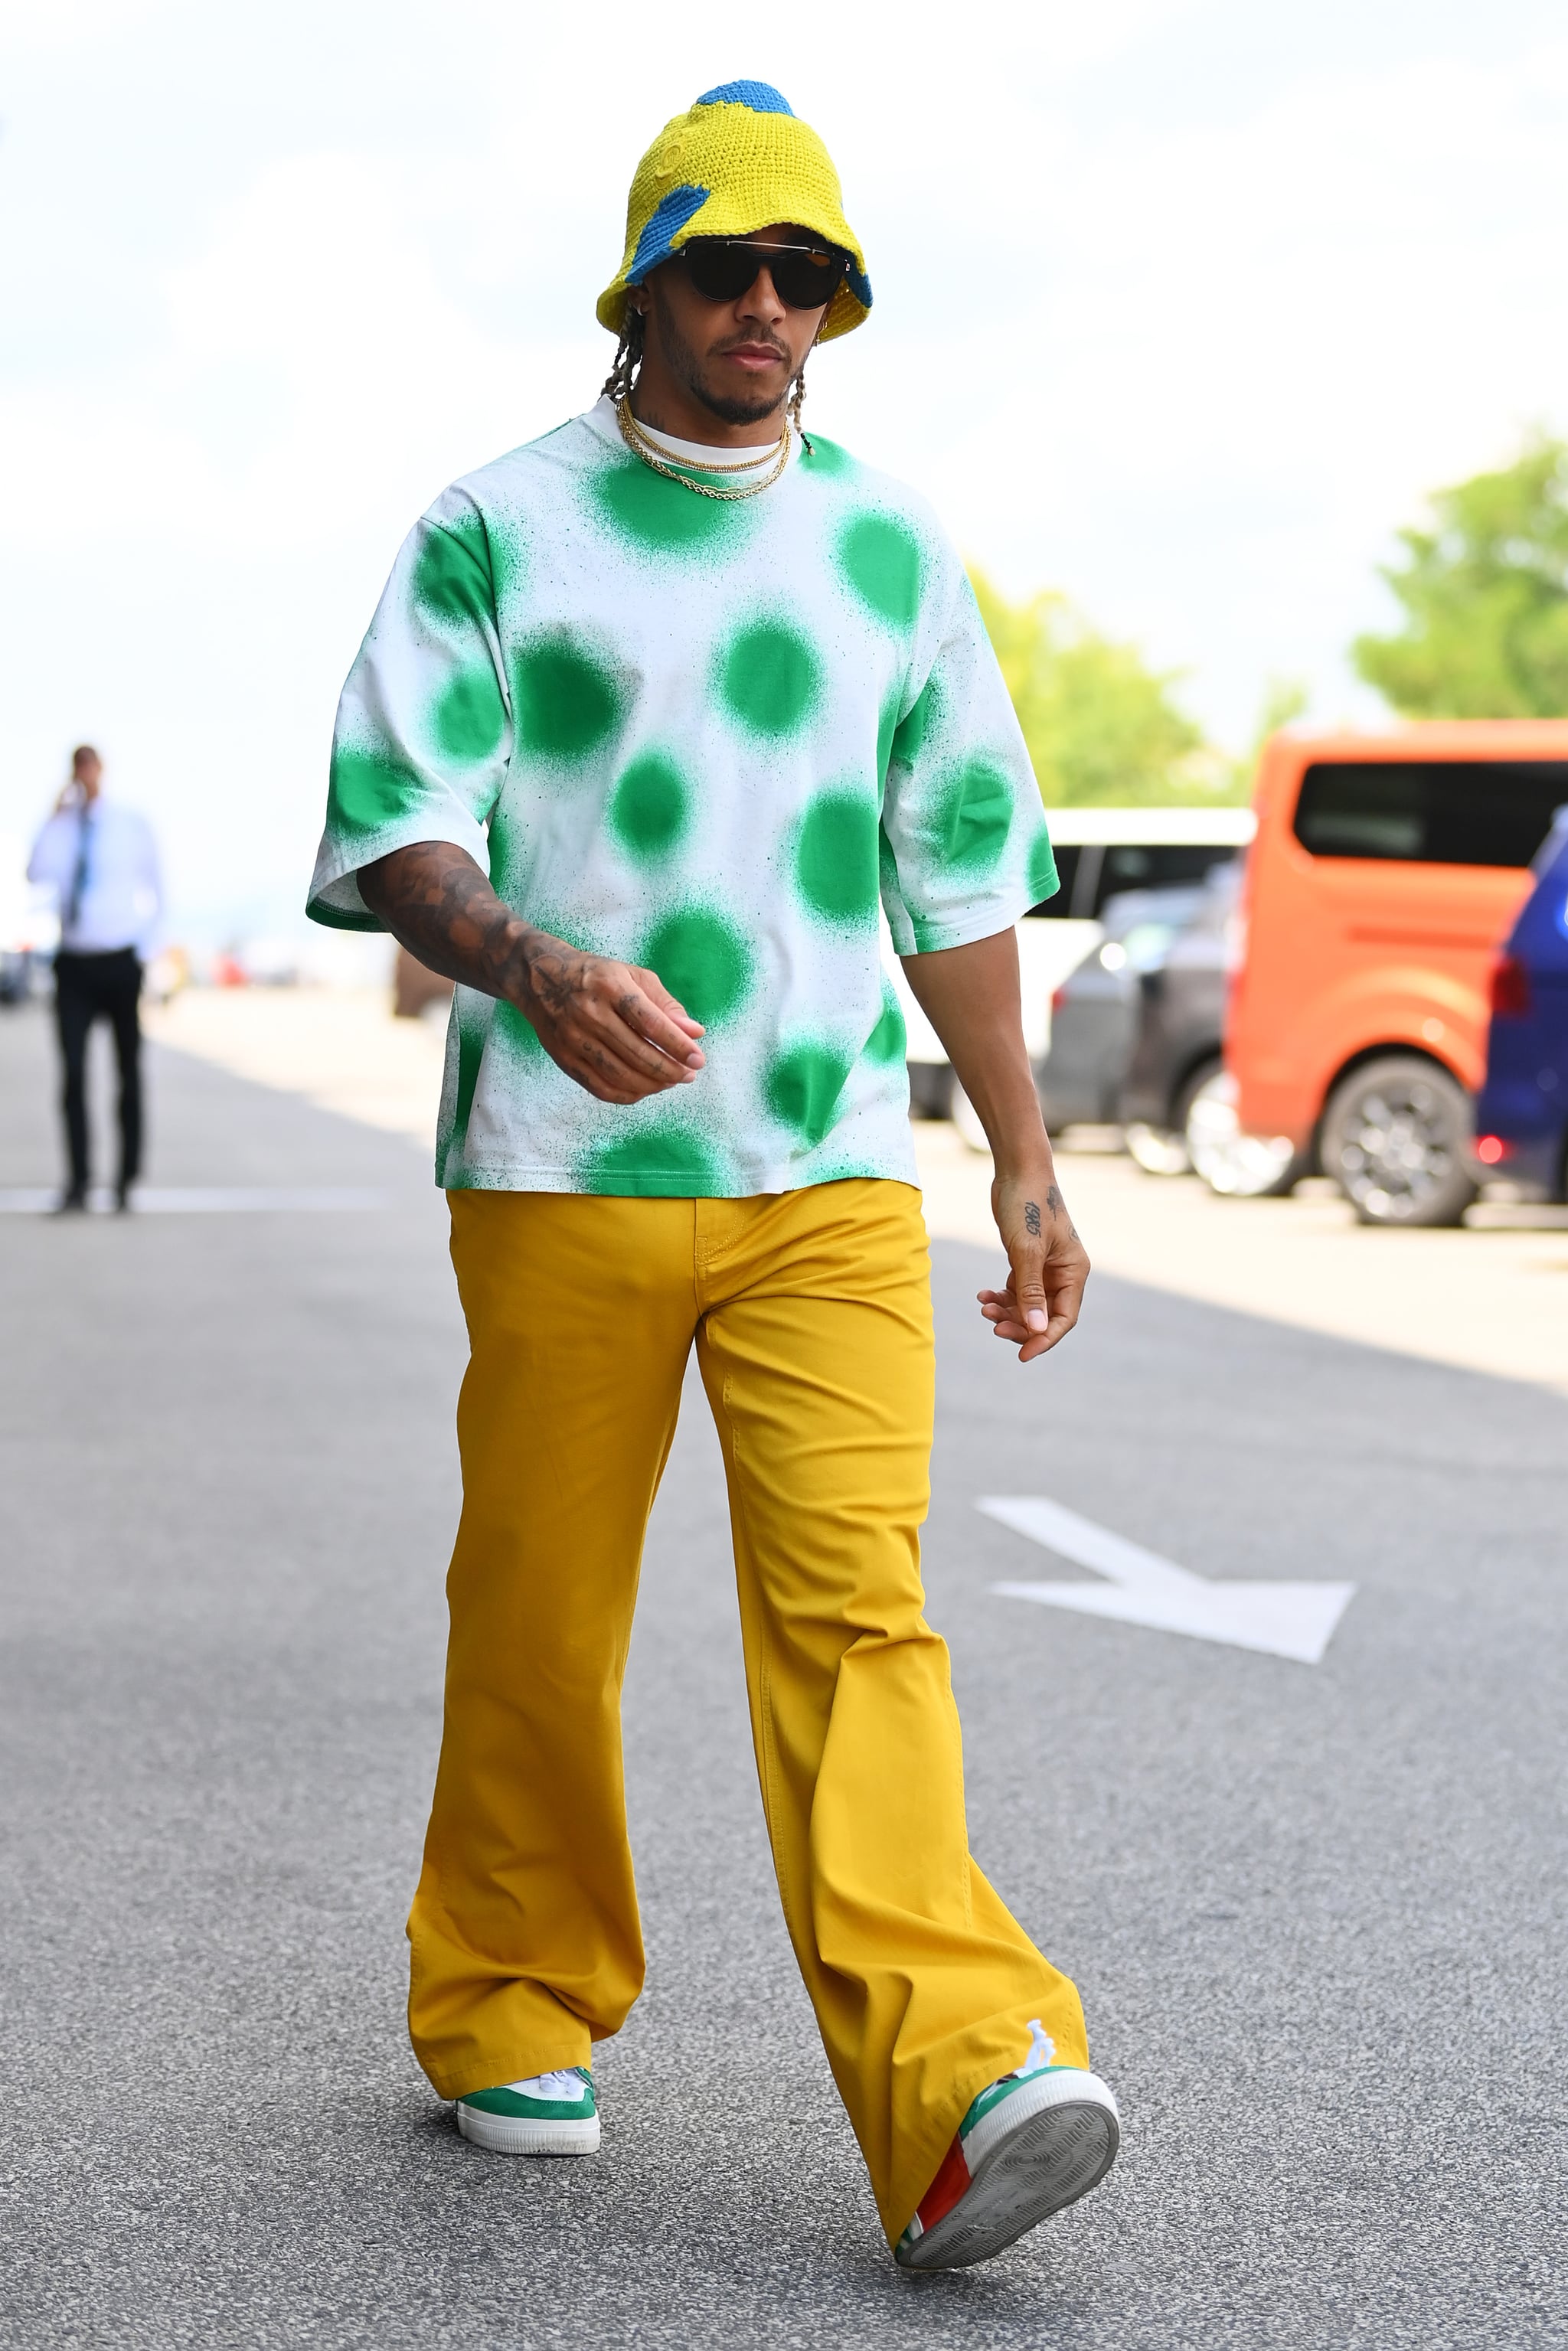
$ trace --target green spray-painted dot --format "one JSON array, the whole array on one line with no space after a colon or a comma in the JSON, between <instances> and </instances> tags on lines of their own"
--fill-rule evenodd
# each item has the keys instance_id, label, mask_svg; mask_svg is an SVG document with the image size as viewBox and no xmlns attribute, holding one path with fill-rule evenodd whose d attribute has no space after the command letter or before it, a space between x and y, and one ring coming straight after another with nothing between
<instances>
[{"instance_id":1,"label":"green spray-painted dot","mask_svg":"<svg viewBox=\"0 0 1568 2351\"><path fill-rule=\"evenodd\" d=\"M721 695L734 716L749 730L766 737L781 737L797 730L810 715L820 692L820 664L810 642L797 630L784 622L752 622L734 638L722 659L719 678Z\"/></svg>"},{"instance_id":2,"label":"green spray-painted dot","mask_svg":"<svg viewBox=\"0 0 1568 2351\"><path fill-rule=\"evenodd\" d=\"M458 760L477 760L489 757L500 743L506 724L506 709L494 671L486 663L464 669L452 677L438 697L434 715L434 732L441 751Z\"/></svg>"},{"instance_id":3,"label":"green spray-painted dot","mask_svg":"<svg viewBox=\"0 0 1568 2351\"><path fill-rule=\"evenodd\" d=\"M425 616L444 622L465 622L493 616L494 603L492 569L487 541L478 516L475 513L452 525L426 521L421 527L421 543L413 578L413 598Z\"/></svg>"},{"instance_id":4,"label":"green spray-painted dot","mask_svg":"<svg viewBox=\"0 0 1568 2351\"><path fill-rule=\"evenodd\" d=\"M616 783L608 811L611 827L623 849L638 862L653 862L667 855L679 842L688 823L690 797L685 780L673 761L661 753L647 753L632 762Z\"/></svg>"},{"instance_id":5,"label":"green spray-painted dot","mask_svg":"<svg viewBox=\"0 0 1568 2351\"><path fill-rule=\"evenodd\" d=\"M879 792L885 787L898 718L898 700L895 693L883 706L879 717L876 754L876 770Z\"/></svg>"},{"instance_id":6,"label":"green spray-painted dot","mask_svg":"<svg viewBox=\"0 0 1568 2351\"><path fill-rule=\"evenodd\" d=\"M616 533L642 547L669 552L706 549L739 529L740 518L729 504L705 496L659 474L635 458L613 465L591 478L591 493L602 517Z\"/></svg>"},{"instance_id":7,"label":"green spray-painted dot","mask_svg":"<svg viewBox=\"0 0 1568 2351\"><path fill-rule=\"evenodd\" d=\"M505 1040L516 1056L523 1060L546 1058L544 1048L534 1027L515 1005L504 1000L497 1002L492 1022L497 1035Z\"/></svg>"},{"instance_id":8,"label":"green spray-painted dot","mask_svg":"<svg viewBox=\"0 0 1568 2351\"><path fill-rule=\"evenodd\" d=\"M798 1132L812 1147L819 1144L833 1123L838 1102L852 1065L847 1057L834 1047L806 1042L783 1051L772 1063L764 1081L764 1099L774 1116Z\"/></svg>"},{"instance_id":9,"label":"green spray-painted dot","mask_svg":"<svg viewBox=\"0 0 1568 2351\"><path fill-rule=\"evenodd\" d=\"M929 680L906 716L897 726L893 741L893 757L901 766L911 767L917 758L936 713L936 689L934 680Z\"/></svg>"},{"instance_id":10,"label":"green spray-painted dot","mask_svg":"<svg viewBox=\"0 0 1568 2351\"><path fill-rule=\"evenodd\" d=\"M519 584L524 569L523 549L513 529L492 516L482 527L489 563L492 611L498 611L513 590Z\"/></svg>"},{"instance_id":11,"label":"green spray-painted dot","mask_svg":"<svg viewBox=\"0 0 1568 2351\"><path fill-rule=\"evenodd\" d=\"M886 515L869 513L852 517L841 535L838 550L840 563L852 586L872 610L895 628L907 628L914 621L919 605L920 550L915 536L903 522Z\"/></svg>"},{"instance_id":12,"label":"green spray-painted dot","mask_svg":"<svg viewBox=\"0 0 1568 2351\"><path fill-rule=\"evenodd\" d=\"M1027 883L1031 894L1031 903L1038 904L1054 894L1060 886L1060 879L1048 831L1042 826L1037 832L1030 846L1027 868Z\"/></svg>"},{"instance_id":13,"label":"green spray-painted dot","mask_svg":"<svg viewBox=\"0 0 1568 2351\"><path fill-rule=\"evenodd\" d=\"M480 1072L489 1025L486 1008L459 1000L457 1025L458 1059L452 1126L442 1169L442 1181L450 1183L465 1152L468 1122Z\"/></svg>"},{"instance_id":14,"label":"green spray-painted dot","mask_svg":"<svg viewBox=\"0 0 1568 2351\"><path fill-rule=\"evenodd\" d=\"M410 768L389 750L365 748L340 743L333 746L329 769L329 804L332 822L349 831L370 832L390 822L407 811L422 797L422 782Z\"/></svg>"},{"instance_id":15,"label":"green spray-painted dot","mask_svg":"<svg viewBox=\"0 0 1568 2351\"><path fill-rule=\"evenodd\" d=\"M736 926L708 908L686 907L663 919L645 940L638 961L654 972L691 1017L707 1029L721 1021L739 1005L748 990L752 976L752 955L745 938Z\"/></svg>"},{"instance_id":16,"label":"green spray-painted dot","mask_svg":"<svg viewBox=\"0 0 1568 2351\"><path fill-rule=\"evenodd\" d=\"M589 1192L626 1196L710 1196L717 1190L718 1177L715 1158L703 1139L685 1125L665 1124L646 1127L594 1150L581 1168L581 1179Z\"/></svg>"},{"instance_id":17,"label":"green spray-painted dot","mask_svg":"<svg viewBox=\"0 0 1568 2351\"><path fill-rule=\"evenodd\" d=\"M882 1013L863 1049L864 1057L878 1064L891 1064L904 1059L907 1040L905 1021L899 1004L890 990L884 989Z\"/></svg>"},{"instance_id":18,"label":"green spray-painted dot","mask_svg":"<svg viewBox=\"0 0 1568 2351\"><path fill-rule=\"evenodd\" d=\"M618 679L595 653L563 631L525 646L517 658L514 695L517 739L524 748L541 757L564 761L580 761L607 741L622 717L624 699Z\"/></svg>"},{"instance_id":19,"label":"green spray-painted dot","mask_svg":"<svg viewBox=\"0 0 1568 2351\"><path fill-rule=\"evenodd\" d=\"M853 471L855 461L842 446L813 432L810 435L811 449L801 452L799 463L809 475L828 479L843 476Z\"/></svg>"},{"instance_id":20,"label":"green spray-painted dot","mask_svg":"<svg viewBox=\"0 0 1568 2351\"><path fill-rule=\"evenodd\" d=\"M877 903L877 816L873 803L852 791L834 790L820 794L809 806L800 827L796 852L796 878L802 899L813 912L831 922L846 925L873 919Z\"/></svg>"},{"instance_id":21,"label":"green spray-painted dot","mask_svg":"<svg viewBox=\"0 0 1568 2351\"><path fill-rule=\"evenodd\" d=\"M528 921L539 929L550 929L552 925L542 919L538 908L529 904L534 870L535 841L524 825L514 821L491 823L488 838L489 880L497 895L516 910L528 906Z\"/></svg>"},{"instance_id":22,"label":"green spray-painted dot","mask_svg":"<svg viewBox=\"0 0 1568 2351\"><path fill-rule=\"evenodd\" d=\"M983 759L971 759L954 778L942 797L937 813L942 854L946 864L962 872L987 871L998 862L1006 848L1013 817L1014 802L1011 780L1003 770Z\"/></svg>"}]
</instances>

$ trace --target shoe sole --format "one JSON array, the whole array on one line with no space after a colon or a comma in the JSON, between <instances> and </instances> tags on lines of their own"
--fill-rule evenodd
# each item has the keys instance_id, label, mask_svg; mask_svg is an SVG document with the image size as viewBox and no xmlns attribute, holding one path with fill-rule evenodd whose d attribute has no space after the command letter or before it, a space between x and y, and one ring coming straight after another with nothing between
<instances>
[{"instance_id":1,"label":"shoe sole","mask_svg":"<svg viewBox=\"0 0 1568 2351\"><path fill-rule=\"evenodd\" d=\"M465 2139L486 2151L503 2154L560 2157L584 2156L596 2152L600 2145L600 2121L597 2114L580 2122L556 2118L541 2119L494 2115L456 2103L457 2128Z\"/></svg>"},{"instance_id":2,"label":"shoe sole","mask_svg":"<svg viewBox=\"0 0 1568 2351\"><path fill-rule=\"evenodd\" d=\"M968 2189L954 2210L910 2246L895 2249L899 2265L913 2271L948 2269L979 2263L998 2254L1040 2222L1076 2201L1100 2183L1113 2164L1119 2146L1119 2121L1113 2099L1107 2086L1091 2075L1099 2097L1085 2097L1078 2083L1053 2098L1043 2084L1044 2100L977 2159Z\"/></svg>"}]
</instances>

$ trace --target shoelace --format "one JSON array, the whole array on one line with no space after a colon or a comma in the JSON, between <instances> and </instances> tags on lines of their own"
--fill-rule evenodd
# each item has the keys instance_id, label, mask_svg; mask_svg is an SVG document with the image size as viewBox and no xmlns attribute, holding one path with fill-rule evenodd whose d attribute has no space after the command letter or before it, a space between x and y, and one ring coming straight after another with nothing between
<instances>
[{"instance_id":1,"label":"shoelace","mask_svg":"<svg viewBox=\"0 0 1568 2351\"><path fill-rule=\"evenodd\" d=\"M1039 2019L1030 2021L1028 2027L1031 2043L1030 2053L1024 2063L1008 2079L1023 2079L1036 2072L1049 2068L1054 2060L1054 2043L1045 2032Z\"/></svg>"},{"instance_id":2,"label":"shoelace","mask_svg":"<svg viewBox=\"0 0 1568 2351\"><path fill-rule=\"evenodd\" d=\"M503 2085L515 2095L558 2103L579 2103L585 2095L586 2085L580 2074L574 2069L554 2071Z\"/></svg>"}]
</instances>

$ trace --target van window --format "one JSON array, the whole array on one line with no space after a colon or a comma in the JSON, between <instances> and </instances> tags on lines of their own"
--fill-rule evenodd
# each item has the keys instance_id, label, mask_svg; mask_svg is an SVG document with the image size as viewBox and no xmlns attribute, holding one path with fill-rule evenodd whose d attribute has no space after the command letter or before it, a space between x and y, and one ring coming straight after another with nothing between
<instances>
[{"instance_id":1,"label":"van window","mask_svg":"<svg viewBox=\"0 0 1568 2351\"><path fill-rule=\"evenodd\" d=\"M1098 917L1108 899L1128 890L1166 889L1200 884L1213 869L1232 861L1237 853L1234 844L1207 844L1109 845L1105 848L1091 911Z\"/></svg>"},{"instance_id":2,"label":"van window","mask_svg":"<svg viewBox=\"0 0 1568 2351\"><path fill-rule=\"evenodd\" d=\"M1297 840L1313 855L1492 866L1528 866L1550 828L1554 810L1568 801L1568 761L1390 761L1321 762L1307 767L1297 804L1293 827Z\"/></svg>"},{"instance_id":3,"label":"van window","mask_svg":"<svg viewBox=\"0 0 1568 2351\"><path fill-rule=\"evenodd\" d=\"M1201 883L1211 870L1233 860L1239 852L1235 845L1226 843L1092 844L1059 845L1054 851L1061 885L1057 894L1028 910L1030 917L1097 919L1108 899L1130 890L1160 889Z\"/></svg>"}]
</instances>

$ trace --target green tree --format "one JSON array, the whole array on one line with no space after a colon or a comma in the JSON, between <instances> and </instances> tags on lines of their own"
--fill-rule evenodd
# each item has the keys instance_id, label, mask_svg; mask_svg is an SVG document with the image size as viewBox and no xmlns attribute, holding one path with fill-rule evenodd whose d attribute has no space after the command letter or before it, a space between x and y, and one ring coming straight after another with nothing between
<instances>
[{"instance_id":1,"label":"green tree","mask_svg":"<svg viewBox=\"0 0 1568 2351\"><path fill-rule=\"evenodd\" d=\"M1537 435L1513 465L1439 491L1431 498L1432 528L1400 531L1406 559L1382 573L1405 611L1404 626L1393 635L1362 634L1351 648L1355 669L1402 715L1415 718L1568 716L1568 444Z\"/></svg>"},{"instance_id":2,"label":"green tree","mask_svg":"<svg viewBox=\"0 0 1568 2351\"><path fill-rule=\"evenodd\" d=\"M1152 672L1135 648L1102 636L1057 592L1042 592L1020 604L1009 604L978 571L971 571L972 584L1025 737L1043 800L1049 806L1177 804L1246 797L1234 788L1230 766L1205 746L1200 729L1171 697L1178 674Z\"/></svg>"}]
</instances>

